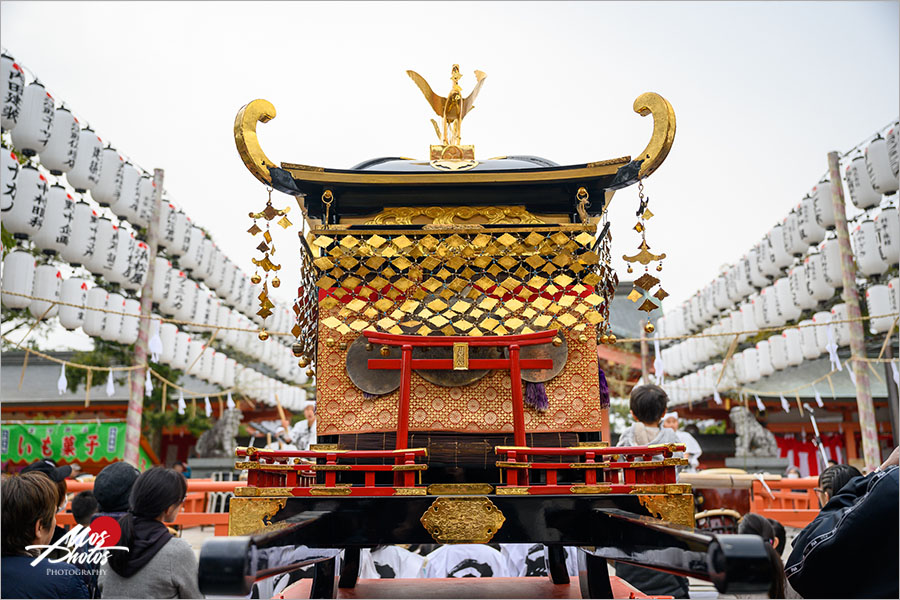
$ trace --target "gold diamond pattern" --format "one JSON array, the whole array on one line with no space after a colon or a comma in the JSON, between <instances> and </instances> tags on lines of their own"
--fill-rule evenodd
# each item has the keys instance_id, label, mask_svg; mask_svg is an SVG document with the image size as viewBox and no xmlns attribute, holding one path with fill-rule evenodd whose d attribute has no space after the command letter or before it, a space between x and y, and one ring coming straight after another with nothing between
<instances>
[{"instance_id":1,"label":"gold diamond pattern","mask_svg":"<svg viewBox=\"0 0 900 600\"><path fill-rule=\"evenodd\" d=\"M375 329L397 333L472 335L523 333L557 326L576 331L601 322L612 284L606 283L613 274L593 249L597 241L595 226L554 228L544 227L533 230L420 231L393 232L388 230L364 234L345 232L308 236L315 256L309 258L311 297L317 306L332 311L319 324L338 333Z\"/></svg>"}]
</instances>

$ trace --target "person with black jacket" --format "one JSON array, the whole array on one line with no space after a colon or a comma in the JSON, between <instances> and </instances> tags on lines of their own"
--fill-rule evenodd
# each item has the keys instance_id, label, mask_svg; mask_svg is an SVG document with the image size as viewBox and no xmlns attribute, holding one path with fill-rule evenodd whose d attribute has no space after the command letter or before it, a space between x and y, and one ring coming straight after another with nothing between
<instances>
[{"instance_id":1,"label":"person with black jacket","mask_svg":"<svg viewBox=\"0 0 900 600\"><path fill-rule=\"evenodd\" d=\"M900 448L896 448L880 468L868 475L853 478L829 499L816 518L795 538L791 554L787 561L785 572L791 586L805 598L900 598L900 568L898 570L900 538L897 531L900 527L898 495L900 488Z\"/></svg>"}]
</instances>

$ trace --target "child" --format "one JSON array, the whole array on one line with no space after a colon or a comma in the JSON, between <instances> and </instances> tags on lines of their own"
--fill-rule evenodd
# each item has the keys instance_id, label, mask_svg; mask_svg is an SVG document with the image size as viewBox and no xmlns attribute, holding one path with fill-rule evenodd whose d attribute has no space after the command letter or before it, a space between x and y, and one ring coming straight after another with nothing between
<instances>
[{"instance_id":1,"label":"child","mask_svg":"<svg viewBox=\"0 0 900 600\"><path fill-rule=\"evenodd\" d=\"M659 426L660 421L665 413L668 400L666 392L656 385L635 386L631 392L630 401L631 416L636 422L623 432L616 446L643 446L653 444L679 443L674 430Z\"/></svg>"}]
</instances>

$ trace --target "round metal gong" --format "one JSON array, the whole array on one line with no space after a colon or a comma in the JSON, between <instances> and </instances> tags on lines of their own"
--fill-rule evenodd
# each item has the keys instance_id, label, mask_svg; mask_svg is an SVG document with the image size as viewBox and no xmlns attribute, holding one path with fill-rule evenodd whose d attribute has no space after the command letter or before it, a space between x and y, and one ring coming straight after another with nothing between
<instances>
[{"instance_id":1,"label":"round metal gong","mask_svg":"<svg viewBox=\"0 0 900 600\"><path fill-rule=\"evenodd\" d=\"M373 344L371 350L366 350L367 340L364 335L360 335L348 348L346 358L346 369L351 382L357 387L368 394L381 395L391 393L400 387L401 378L400 369L385 370L368 368L368 360L385 358L399 359L401 355L401 348L394 346L388 346L389 350L388 356L382 356L379 345Z\"/></svg>"},{"instance_id":2,"label":"round metal gong","mask_svg":"<svg viewBox=\"0 0 900 600\"><path fill-rule=\"evenodd\" d=\"M432 370L418 369L414 371L427 381L442 387L459 387L468 385L478 381L488 373L490 369L470 370ZM453 348L448 346L426 348L414 347L412 354L413 359L453 359ZM493 359L504 358L501 350L496 347L479 347L469 346L469 359Z\"/></svg>"},{"instance_id":3,"label":"round metal gong","mask_svg":"<svg viewBox=\"0 0 900 600\"><path fill-rule=\"evenodd\" d=\"M520 354L520 359L544 359L549 358L553 360L553 367L550 369L529 369L521 371L521 376L524 381L535 383L542 383L550 380L560 373L566 364L568 352L567 341L564 335L557 335L562 341L561 346L555 346L551 343L526 346L521 347Z\"/></svg>"}]
</instances>

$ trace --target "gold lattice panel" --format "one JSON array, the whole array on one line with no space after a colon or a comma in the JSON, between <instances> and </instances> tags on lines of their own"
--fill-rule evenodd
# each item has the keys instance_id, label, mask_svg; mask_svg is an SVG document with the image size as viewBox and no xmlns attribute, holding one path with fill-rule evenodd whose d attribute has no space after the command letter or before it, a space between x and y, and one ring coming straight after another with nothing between
<instances>
[{"instance_id":1,"label":"gold lattice panel","mask_svg":"<svg viewBox=\"0 0 900 600\"><path fill-rule=\"evenodd\" d=\"M509 371L495 370L469 386L450 388L438 386L427 381L414 372L411 379L410 431L452 431L496 433L513 431L511 385ZM320 435L396 431L399 391L369 399L350 381L346 371L346 350L340 349L343 342L349 347L359 334L352 332L343 335L322 333L319 340L317 394L318 431ZM589 325L584 331L588 341L579 343L577 332L566 333L569 352L567 363L560 374L544 384L550 407L542 414L526 406L525 423L528 432L593 431L600 430L600 408L597 355L595 349L595 329Z\"/></svg>"},{"instance_id":2,"label":"gold lattice panel","mask_svg":"<svg viewBox=\"0 0 900 600\"><path fill-rule=\"evenodd\" d=\"M610 268L602 262L597 252L596 229L591 225L537 225L526 228L486 228L402 230L321 230L310 233L309 243L315 255L316 284L321 291L320 310L330 314L319 321L323 335L345 335L371 329L400 334L507 335L550 329L584 332L602 322L615 286Z\"/></svg>"}]
</instances>

